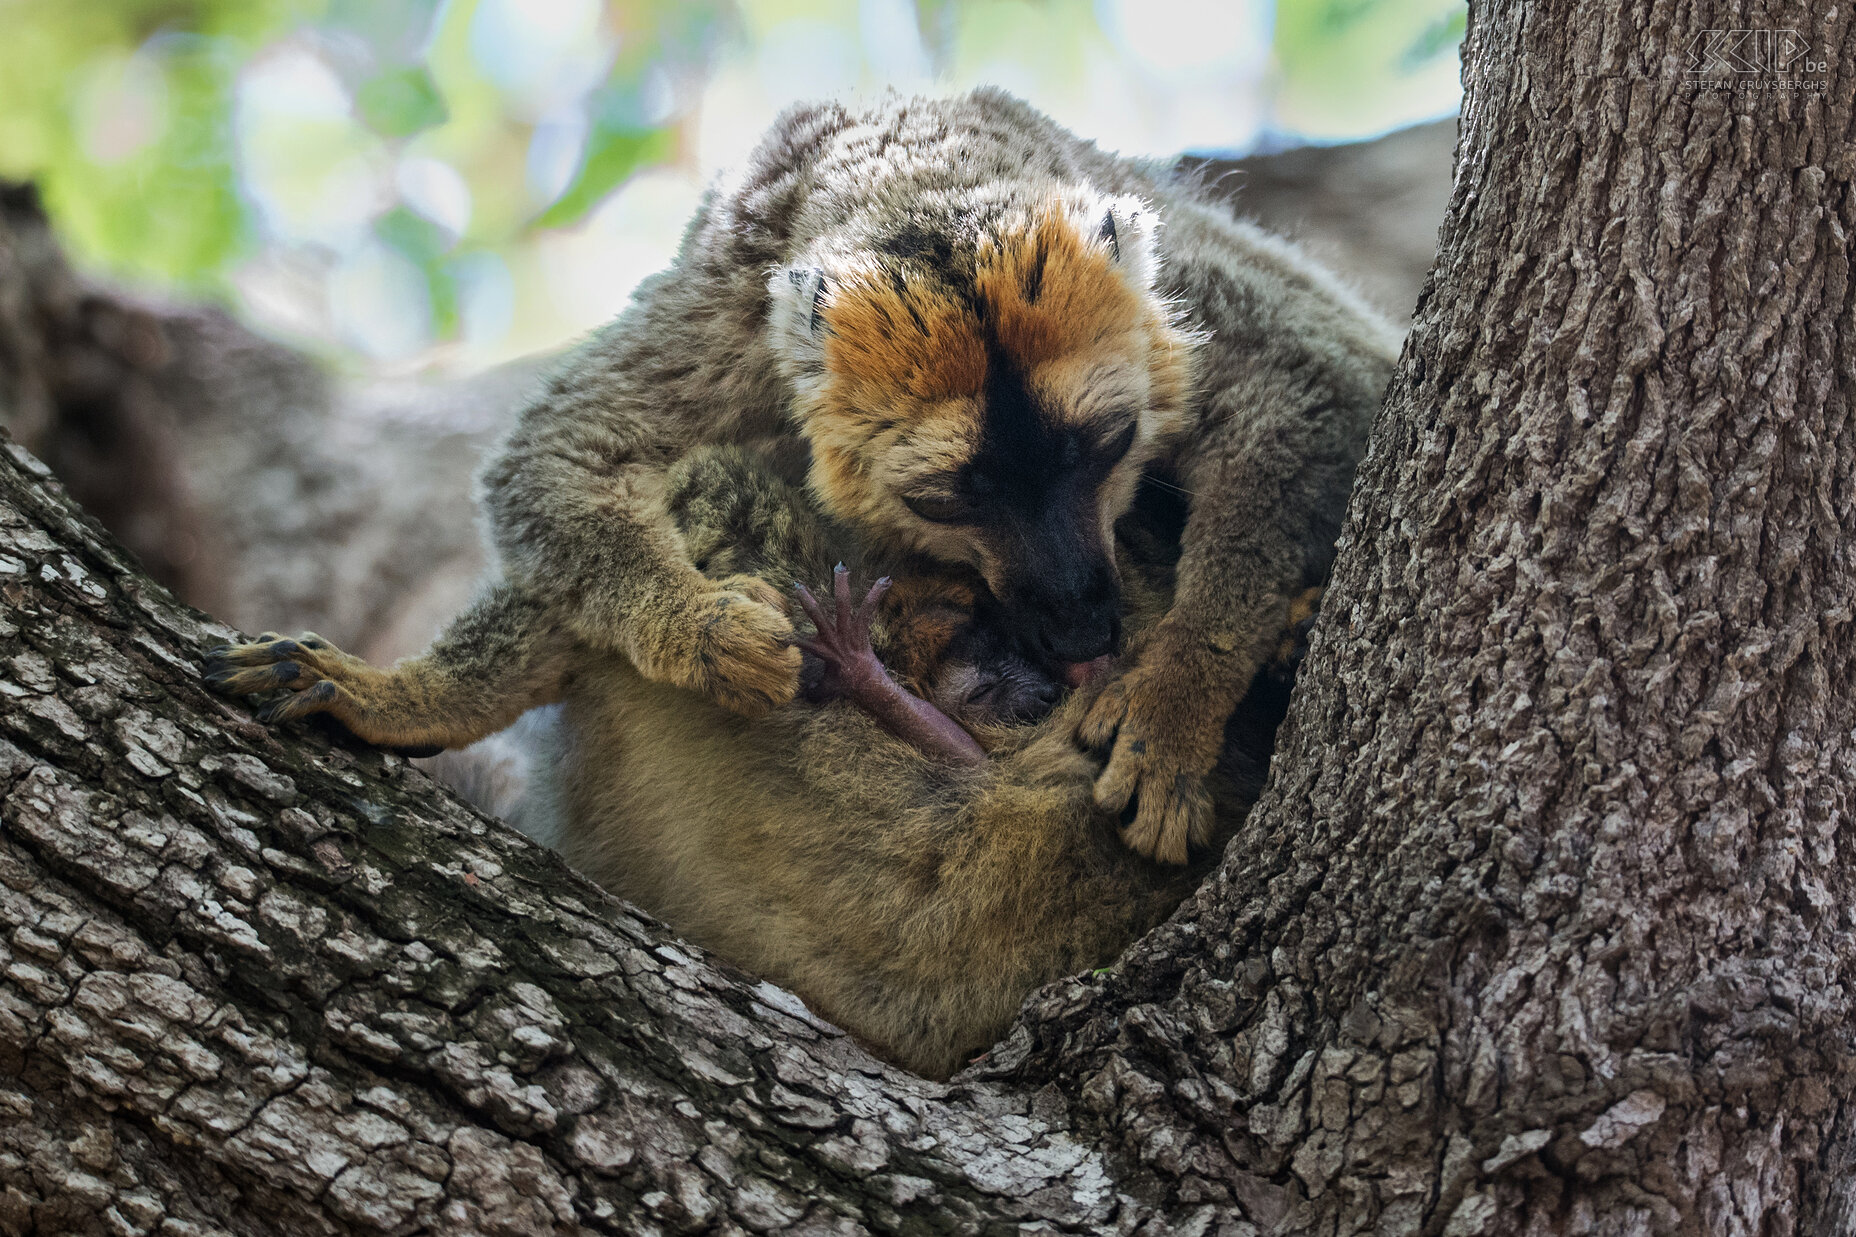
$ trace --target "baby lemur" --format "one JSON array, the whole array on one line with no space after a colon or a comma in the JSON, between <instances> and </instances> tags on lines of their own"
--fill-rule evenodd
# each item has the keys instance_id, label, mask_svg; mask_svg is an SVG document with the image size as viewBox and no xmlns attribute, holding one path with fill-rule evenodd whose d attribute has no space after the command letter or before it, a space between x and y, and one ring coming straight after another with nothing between
<instances>
[{"instance_id":1,"label":"baby lemur","mask_svg":"<svg viewBox=\"0 0 1856 1237\"><path fill-rule=\"evenodd\" d=\"M751 724L685 692L646 681L621 659L581 646L516 585L494 587L423 654L381 671L310 635L219 649L208 678L228 693L292 690L264 712L271 720L325 713L370 742L456 746L497 729L528 708L560 700L566 714L547 733L524 821L585 872L750 970L789 987L890 1059L939 1077L997 1038L1026 992L1045 980L1105 963L1172 908L1204 871L1144 862L1117 841L1115 820L1092 805L1093 762L1070 741L1065 724L1099 686L1088 683L1043 726L1024 725L1052 708L1054 679L991 620L969 579L927 563L879 563L860 554L764 456L733 447L692 451L667 474L666 511L704 569L720 578L746 570L820 579L843 554L861 580L886 567L899 579L879 603L872 635L893 676L985 743L994 758L980 766L935 743L888 735L853 701L818 708L801 700ZM1306 621L1290 631L1229 726L1223 759L1212 780L1227 831L1258 791ZM1147 628L1164 609L1184 514L1171 492L1155 486L1120 525L1120 550L1132 629ZM821 672L808 686L829 697Z\"/></svg>"}]
</instances>

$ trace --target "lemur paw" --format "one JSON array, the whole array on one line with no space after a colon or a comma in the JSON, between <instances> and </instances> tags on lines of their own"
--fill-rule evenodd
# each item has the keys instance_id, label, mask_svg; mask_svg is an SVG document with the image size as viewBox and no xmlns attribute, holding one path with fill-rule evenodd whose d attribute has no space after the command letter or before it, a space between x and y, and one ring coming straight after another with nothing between
<instances>
[{"instance_id":1,"label":"lemur paw","mask_svg":"<svg viewBox=\"0 0 1856 1237\"><path fill-rule=\"evenodd\" d=\"M225 695L251 696L281 689L291 693L260 708L257 715L263 723L274 724L320 714L327 715L360 739L410 757L431 756L445 749L441 745L399 742L392 725L367 704L368 686L383 673L311 632L292 639L268 631L251 643L221 646L208 651L203 668L205 683Z\"/></svg>"},{"instance_id":2,"label":"lemur paw","mask_svg":"<svg viewBox=\"0 0 1856 1237\"><path fill-rule=\"evenodd\" d=\"M1316 586L1305 590L1291 601L1285 626L1267 670L1274 676L1285 681L1292 680L1307 654L1311 632L1318 616L1320 603L1325 591L1325 586Z\"/></svg>"},{"instance_id":3,"label":"lemur paw","mask_svg":"<svg viewBox=\"0 0 1856 1237\"><path fill-rule=\"evenodd\" d=\"M780 593L766 582L750 576L730 576L696 598L687 617L695 632L694 646L687 649L691 671L686 684L734 712L756 718L792 701L797 693L802 654L792 643L794 627L782 608Z\"/></svg>"},{"instance_id":4,"label":"lemur paw","mask_svg":"<svg viewBox=\"0 0 1856 1237\"><path fill-rule=\"evenodd\" d=\"M1078 740L1092 749L1109 751L1109 761L1095 783L1094 800L1101 809L1123 815L1122 840L1138 854L1169 864L1185 864L1189 845L1203 845L1211 839L1214 806L1203 782L1215 764L1223 741L1224 724L1234 702L1231 692L1205 678L1223 682L1235 676L1201 674L1194 668L1205 660L1170 649L1164 637L1149 644L1134 665L1123 670L1103 690L1078 727Z\"/></svg>"},{"instance_id":5,"label":"lemur paw","mask_svg":"<svg viewBox=\"0 0 1856 1237\"><path fill-rule=\"evenodd\" d=\"M861 686L887 674L871 644L871 626L881 600L892 584L888 576L876 580L860 602L853 606L849 571L840 563L833 572L833 607L828 611L802 583L795 582L794 588L802 608L815 627L816 635L794 641L799 648L814 655L823 663L824 675L811 692L819 701L855 695Z\"/></svg>"}]
</instances>

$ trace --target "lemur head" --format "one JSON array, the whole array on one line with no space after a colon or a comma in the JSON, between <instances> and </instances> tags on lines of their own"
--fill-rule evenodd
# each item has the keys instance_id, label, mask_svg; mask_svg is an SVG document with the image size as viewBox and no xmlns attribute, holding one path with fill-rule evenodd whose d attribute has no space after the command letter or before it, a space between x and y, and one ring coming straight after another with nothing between
<instances>
[{"instance_id":1,"label":"lemur head","mask_svg":"<svg viewBox=\"0 0 1856 1237\"><path fill-rule=\"evenodd\" d=\"M1119 583L1114 564L1113 525L1131 504L1142 467L1183 424L1191 336L1155 289L1157 217L1138 199L1076 193L1021 207L911 213L902 225L816 246L800 265L776 271L770 282L776 347L796 394L796 415L813 452L809 486L829 513L898 547L978 569L1022 635L1054 662L1088 662L1119 644Z\"/></svg>"}]
</instances>

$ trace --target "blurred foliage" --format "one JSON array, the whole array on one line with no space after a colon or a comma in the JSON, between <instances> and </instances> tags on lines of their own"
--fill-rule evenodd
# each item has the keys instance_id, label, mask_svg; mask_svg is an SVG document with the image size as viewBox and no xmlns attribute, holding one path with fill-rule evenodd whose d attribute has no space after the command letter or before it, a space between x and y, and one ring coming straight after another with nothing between
<instances>
[{"instance_id":1,"label":"blurred foliage","mask_svg":"<svg viewBox=\"0 0 1856 1237\"><path fill-rule=\"evenodd\" d=\"M0 174L37 177L60 226L80 252L180 285L209 282L238 250L246 235L235 176L229 100L242 60L285 24L299 19L303 7L285 0L226 0L220 3L65 3L60 0L17 0L0 8L8 33L0 43Z\"/></svg>"},{"instance_id":2,"label":"blurred foliage","mask_svg":"<svg viewBox=\"0 0 1856 1237\"><path fill-rule=\"evenodd\" d=\"M8 37L0 42L0 176L37 179L67 241L80 255L116 274L195 291L220 292L233 263L260 244L262 227L247 180L311 182L348 158L392 158L429 130L446 129L430 143L456 159L477 205L467 235L453 236L401 204L376 215L374 234L427 274L436 301L448 300L446 257L459 247L496 249L529 228L571 225L640 167L663 161L675 152L675 126L640 109L639 88L654 65L700 63L728 14L724 0L689 0L630 7L604 14L608 40L622 49L582 102L590 122L577 169L552 203L539 210L509 177L540 118L509 107L468 46L476 4L414 0L0 0ZM267 50L289 41L311 48L334 68L352 99L354 124L296 125L274 151L240 150L240 79ZM300 196L313 197L315 185L299 183Z\"/></svg>"},{"instance_id":3,"label":"blurred foliage","mask_svg":"<svg viewBox=\"0 0 1856 1237\"><path fill-rule=\"evenodd\" d=\"M1359 136L1363 117L1381 117L1378 129L1397 127L1427 118L1423 110L1400 105L1405 101L1434 97L1438 89L1453 86L1459 76L1456 52L1465 30L1467 8L1462 0L1279 0L1276 13L1275 50L1280 79L1275 103L1277 124L1283 129L1316 140L1341 140Z\"/></svg>"},{"instance_id":4,"label":"blurred foliage","mask_svg":"<svg viewBox=\"0 0 1856 1237\"><path fill-rule=\"evenodd\" d=\"M833 91L998 81L1111 145L1174 143L1242 145L1279 130L1325 139L1356 136L1435 113L1452 97L1463 0L1104 0L0 0L0 177L37 179L65 241L81 261L114 277L230 300L296 338L383 359L419 357L437 340L508 336L507 346L539 347L608 313L641 271L665 259L703 171L733 156L788 98ZM641 170L679 170L615 215L615 191L638 183ZM616 267L588 256L640 237ZM568 243L596 215L608 216L607 233ZM511 334L508 322L547 318L546 328Z\"/></svg>"}]
</instances>

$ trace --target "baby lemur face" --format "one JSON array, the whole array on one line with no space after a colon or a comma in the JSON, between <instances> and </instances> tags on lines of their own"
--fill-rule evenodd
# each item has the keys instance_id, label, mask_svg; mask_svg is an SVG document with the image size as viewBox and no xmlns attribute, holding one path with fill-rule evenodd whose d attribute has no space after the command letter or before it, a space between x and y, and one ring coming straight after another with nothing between
<instances>
[{"instance_id":1,"label":"baby lemur face","mask_svg":"<svg viewBox=\"0 0 1856 1237\"><path fill-rule=\"evenodd\" d=\"M976 622L968 624L951 640L939 664L927 676L925 698L970 731L1035 722L1048 714L1059 700L1063 689L1049 671L1023 653L1015 639L995 625Z\"/></svg>"},{"instance_id":2,"label":"baby lemur face","mask_svg":"<svg viewBox=\"0 0 1856 1237\"><path fill-rule=\"evenodd\" d=\"M927 223L917 216L774 278L776 331L784 331L785 361L800 397L799 416L812 448L811 489L827 512L880 541L978 571L999 601L1008 628L1049 663L1083 663L1117 649L1121 591L1113 560L1113 523L1129 507L1142 467L1181 426L1191 338L1155 290L1154 213L1135 199L1053 198L1028 209L994 207Z\"/></svg>"}]
</instances>

